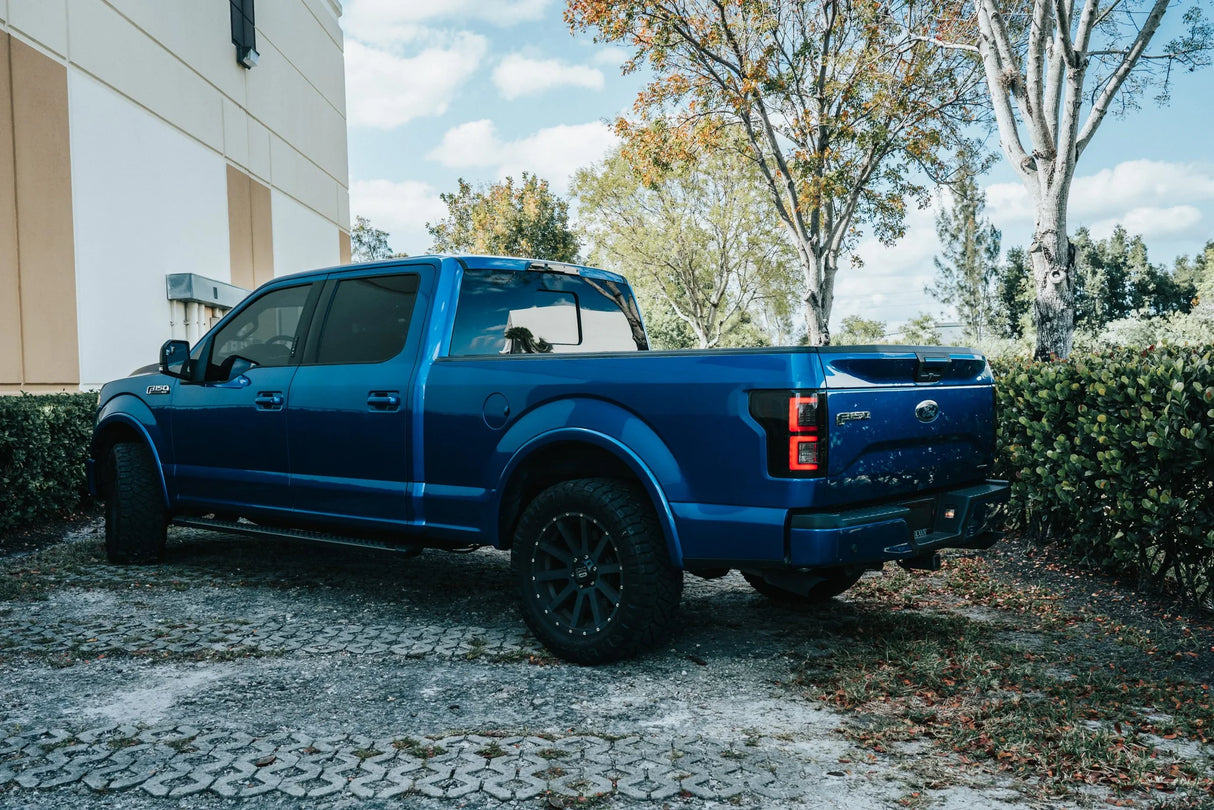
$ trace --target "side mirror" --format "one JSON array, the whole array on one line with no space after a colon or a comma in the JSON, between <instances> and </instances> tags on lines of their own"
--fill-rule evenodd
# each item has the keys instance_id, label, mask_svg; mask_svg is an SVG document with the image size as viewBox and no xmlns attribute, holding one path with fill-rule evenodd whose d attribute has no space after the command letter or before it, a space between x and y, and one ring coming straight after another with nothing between
<instances>
[{"instance_id":1,"label":"side mirror","mask_svg":"<svg viewBox=\"0 0 1214 810\"><path fill-rule=\"evenodd\" d=\"M162 346L160 352L159 369L160 373L182 379L188 379L190 372L190 344L184 340L168 340Z\"/></svg>"}]
</instances>

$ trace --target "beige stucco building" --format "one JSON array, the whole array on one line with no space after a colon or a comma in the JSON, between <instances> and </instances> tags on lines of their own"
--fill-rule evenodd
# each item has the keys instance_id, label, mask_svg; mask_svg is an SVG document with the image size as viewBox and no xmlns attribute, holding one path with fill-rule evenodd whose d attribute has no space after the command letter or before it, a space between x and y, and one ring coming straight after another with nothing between
<instances>
[{"instance_id":1,"label":"beige stucco building","mask_svg":"<svg viewBox=\"0 0 1214 810\"><path fill-rule=\"evenodd\" d=\"M0 0L0 392L87 389L155 361L159 343L172 336L193 339L247 290L277 275L348 261L350 244L343 41L338 0L107 0Z\"/></svg>"}]
</instances>

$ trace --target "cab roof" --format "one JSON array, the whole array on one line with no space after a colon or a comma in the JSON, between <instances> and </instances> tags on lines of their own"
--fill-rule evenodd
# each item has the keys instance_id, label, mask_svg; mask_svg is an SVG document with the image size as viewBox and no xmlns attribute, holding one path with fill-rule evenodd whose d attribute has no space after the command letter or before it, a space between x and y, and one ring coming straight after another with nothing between
<instances>
[{"instance_id":1,"label":"cab roof","mask_svg":"<svg viewBox=\"0 0 1214 810\"><path fill-rule=\"evenodd\" d=\"M287 279L299 279L360 271L381 267L386 269L417 262L438 263L440 268L457 262L467 269L486 270L499 270L515 272L534 271L563 273L622 283L628 283L622 275L600 269L576 264L528 258L463 254L427 254L308 270L276 278L275 282Z\"/></svg>"}]
</instances>

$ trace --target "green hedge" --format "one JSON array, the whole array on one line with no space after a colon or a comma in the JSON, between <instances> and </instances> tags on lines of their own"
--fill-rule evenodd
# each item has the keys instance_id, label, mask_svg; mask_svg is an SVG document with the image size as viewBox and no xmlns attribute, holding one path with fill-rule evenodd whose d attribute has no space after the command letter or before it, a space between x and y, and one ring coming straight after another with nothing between
<instances>
[{"instance_id":1,"label":"green hedge","mask_svg":"<svg viewBox=\"0 0 1214 810\"><path fill-rule=\"evenodd\" d=\"M0 533L27 528L37 520L64 516L80 507L87 496L84 462L87 456L97 402L97 394L20 395L0 396Z\"/></svg>"},{"instance_id":2,"label":"green hedge","mask_svg":"<svg viewBox=\"0 0 1214 810\"><path fill-rule=\"evenodd\" d=\"M1000 474L1013 482L1010 522L1038 541L1059 543L1080 557L1119 572L1134 571L1144 583L1174 586L1185 599L1208 606L1214 598L1214 361L1214 346L1123 349L1056 362L995 361L999 414L998 437Z\"/></svg>"}]
</instances>

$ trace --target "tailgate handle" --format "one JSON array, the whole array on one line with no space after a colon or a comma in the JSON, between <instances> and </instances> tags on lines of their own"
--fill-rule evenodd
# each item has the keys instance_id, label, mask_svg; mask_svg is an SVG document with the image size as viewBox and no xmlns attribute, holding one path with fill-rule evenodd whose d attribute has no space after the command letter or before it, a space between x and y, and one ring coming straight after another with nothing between
<instances>
[{"instance_id":1,"label":"tailgate handle","mask_svg":"<svg viewBox=\"0 0 1214 810\"><path fill-rule=\"evenodd\" d=\"M922 352L916 352L918 361L916 365L915 376L915 382L930 383L939 382L950 367L952 361L951 356L944 354L929 354Z\"/></svg>"}]
</instances>

